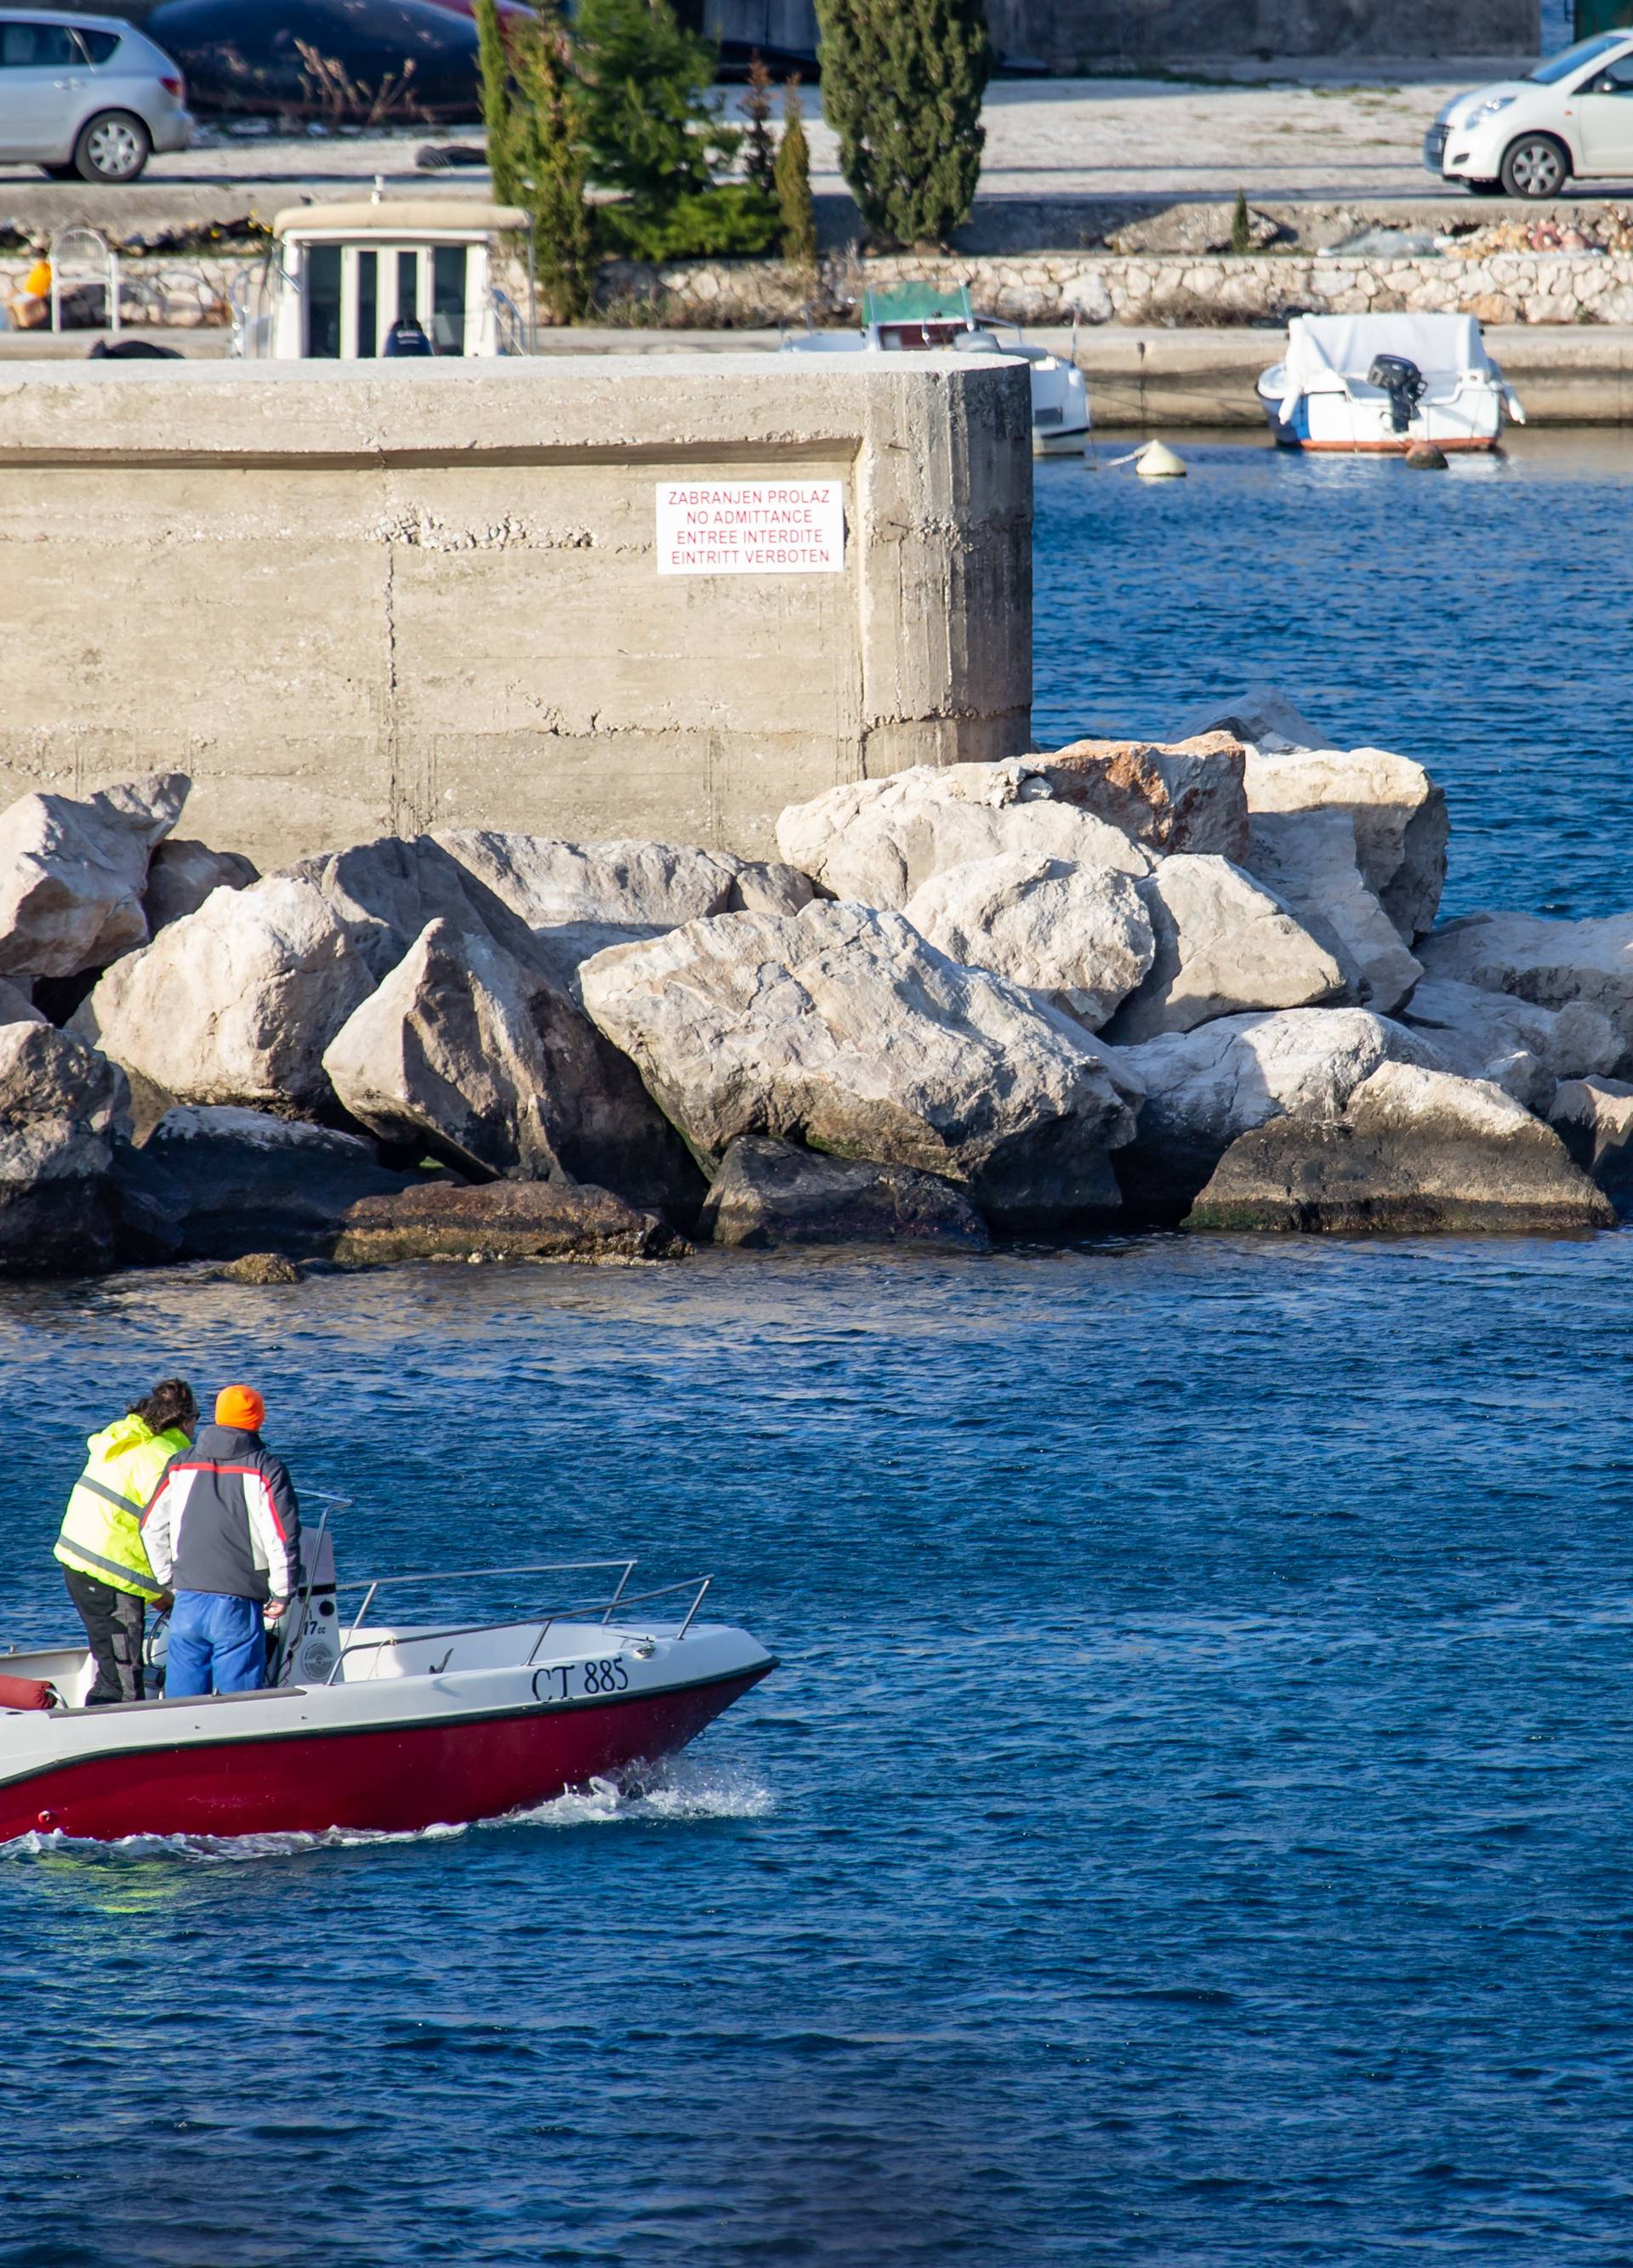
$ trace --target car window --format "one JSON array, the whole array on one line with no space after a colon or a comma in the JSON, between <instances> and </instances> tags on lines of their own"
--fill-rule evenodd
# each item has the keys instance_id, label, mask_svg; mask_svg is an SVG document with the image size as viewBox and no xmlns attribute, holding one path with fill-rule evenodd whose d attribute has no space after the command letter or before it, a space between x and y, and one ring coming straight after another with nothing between
<instances>
[{"instance_id":1,"label":"car window","mask_svg":"<svg viewBox=\"0 0 1633 2268\"><path fill-rule=\"evenodd\" d=\"M1627 35L1625 30L1616 30L1579 41L1541 65L1527 76L1532 82L1551 85L1567 78L1597 57L1622 44Z\"/></svg>"},{"instance_id":2,"label":"car window","mask_svg":"<svg viewBox=\"0 0 1633 2268\"><path fill-rule=\"evenodd\" d=\"M1590 82L1589 91L1614 93L1618 95L1633 94L1633 55L1616 59Z\"/></svg>"},{"instance_id":3,"label":"car window","mask_svg":"<svg viewBox=\"0 0 1633 2268\"><path fill-rule=\"evenodd\" d=\"M111 31L76 26L76 34L92 64L102 64L112 57L121 44L120 35Z\"/></svg>"},{"instance_id":4,"label":"car window","mask_svg":"<svg viewBox=\"0 0 1633 2268\"><path fill-rule=\"evenodd\" d=\"M70 27L63 24L11 22L0 25L0 68L58 68L77 66L82 60Z\"/></svg>"}]
</instances>

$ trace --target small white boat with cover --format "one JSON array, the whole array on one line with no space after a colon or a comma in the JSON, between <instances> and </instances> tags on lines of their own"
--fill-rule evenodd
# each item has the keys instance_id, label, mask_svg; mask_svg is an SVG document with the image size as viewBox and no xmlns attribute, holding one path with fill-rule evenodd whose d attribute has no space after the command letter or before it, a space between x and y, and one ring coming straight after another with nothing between
<instances>
[{"instance_id":1,"label":"small white boat with cover","mask_svg":"<svg viewBox=\"0 0 1633 2268\"><path fill-rule=\"evenodd\" d=\"M1505 417L1522 424L1526 416L1515 392L1485 348L1480 325L1472 315L1400 313L1349 316L1298 316L1290 320L1286 355L1258 379L1257 394L1278 445L1303 450L1399 454L1415 443L1430 443L1446 452L1489 451L1497 447Z\"/></svg>"}]
</instances>

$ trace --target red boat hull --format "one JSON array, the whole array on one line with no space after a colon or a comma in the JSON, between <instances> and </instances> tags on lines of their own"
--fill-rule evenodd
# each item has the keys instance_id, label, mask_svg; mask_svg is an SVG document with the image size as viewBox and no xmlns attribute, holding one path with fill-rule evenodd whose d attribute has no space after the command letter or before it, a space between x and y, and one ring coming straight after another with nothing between
<instances>
[{"instance_id":1,"label":"red boat hull","mask_svg":"<svg viewBox=\"0 0 1633 2268\"><path fill-rule=\"evenodd\" d=\"M404 1831L496 1817L679 1750L766 1672L758 1669L710 1684L602 1704L388 1727L281 1734L133 1749L46 1769L0 1787L0 1843L35 1831L110 1841L134 1835L235 1835L344 1829Z\"/></svg>"}]
</instances>

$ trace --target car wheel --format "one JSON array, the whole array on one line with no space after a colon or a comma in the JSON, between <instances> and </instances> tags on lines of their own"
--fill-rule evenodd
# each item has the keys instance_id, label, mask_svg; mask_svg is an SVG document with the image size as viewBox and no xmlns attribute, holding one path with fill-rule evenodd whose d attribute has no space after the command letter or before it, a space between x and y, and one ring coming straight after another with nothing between
<instances>
[{"instance_id":1,"label":"car wheel","mask_svg":"<svg viewBox=\"0 0 1633 2268\"><path fill-rule=\"evenodd\" d=\"M73 170L82 180L108 184L122 184L137 179L144 169L151 147L148 131L138 118L126 112L108 112L93 117L82 129L75 146Z\"/></svg>"},{"instance_id":2,"label":"car wheel","mask_svg":"<svg viewBox=\"0 0 1633 2268\"><path fill-rule=\"evenodd\" d=\"M1505 151L1501 172L1501 186L1509 195L1529 199L1540 199L1558 194L1570 178L1570 159L1563 144L1550 135L1538 134L1521 136Z\"/></svg>"}]
</instances>

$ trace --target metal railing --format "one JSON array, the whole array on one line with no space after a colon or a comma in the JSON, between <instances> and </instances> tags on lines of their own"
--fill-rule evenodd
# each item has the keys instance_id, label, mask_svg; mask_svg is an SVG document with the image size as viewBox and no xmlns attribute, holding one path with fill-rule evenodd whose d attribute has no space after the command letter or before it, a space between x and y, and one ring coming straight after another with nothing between
<instances>
[{"instance_id":1,"label":"metal railing","mask_svg":"<svg viewBox=\"0 0 1633 2268\"><path fill-rule=\"evenodd\" d=\"M554 1623L598 1614L604 1628L617 1609L686 1592L693 1595L676 1637L684 1638L712 1583L712 1577L689 1578L639 1593L629 1593L626 1587L637 1564L636 1559L553 1563L389 1576L336 1585L336 1593L362 1591L365 1595L325 1683L333 1685L351 1653L380 1649L403 1642L396 1632L359 1639L358 1635L376 1597L386 1588L558 1574L617 1571L617 1581L610 1597L553 1608L541 1616L513 1615L461 1625L438 1625L417 1636L425 1644L493 1631L530 1627L536 1621L539 1628L525 1665L531 1668Z\"/></svg>"}]
</instances>

